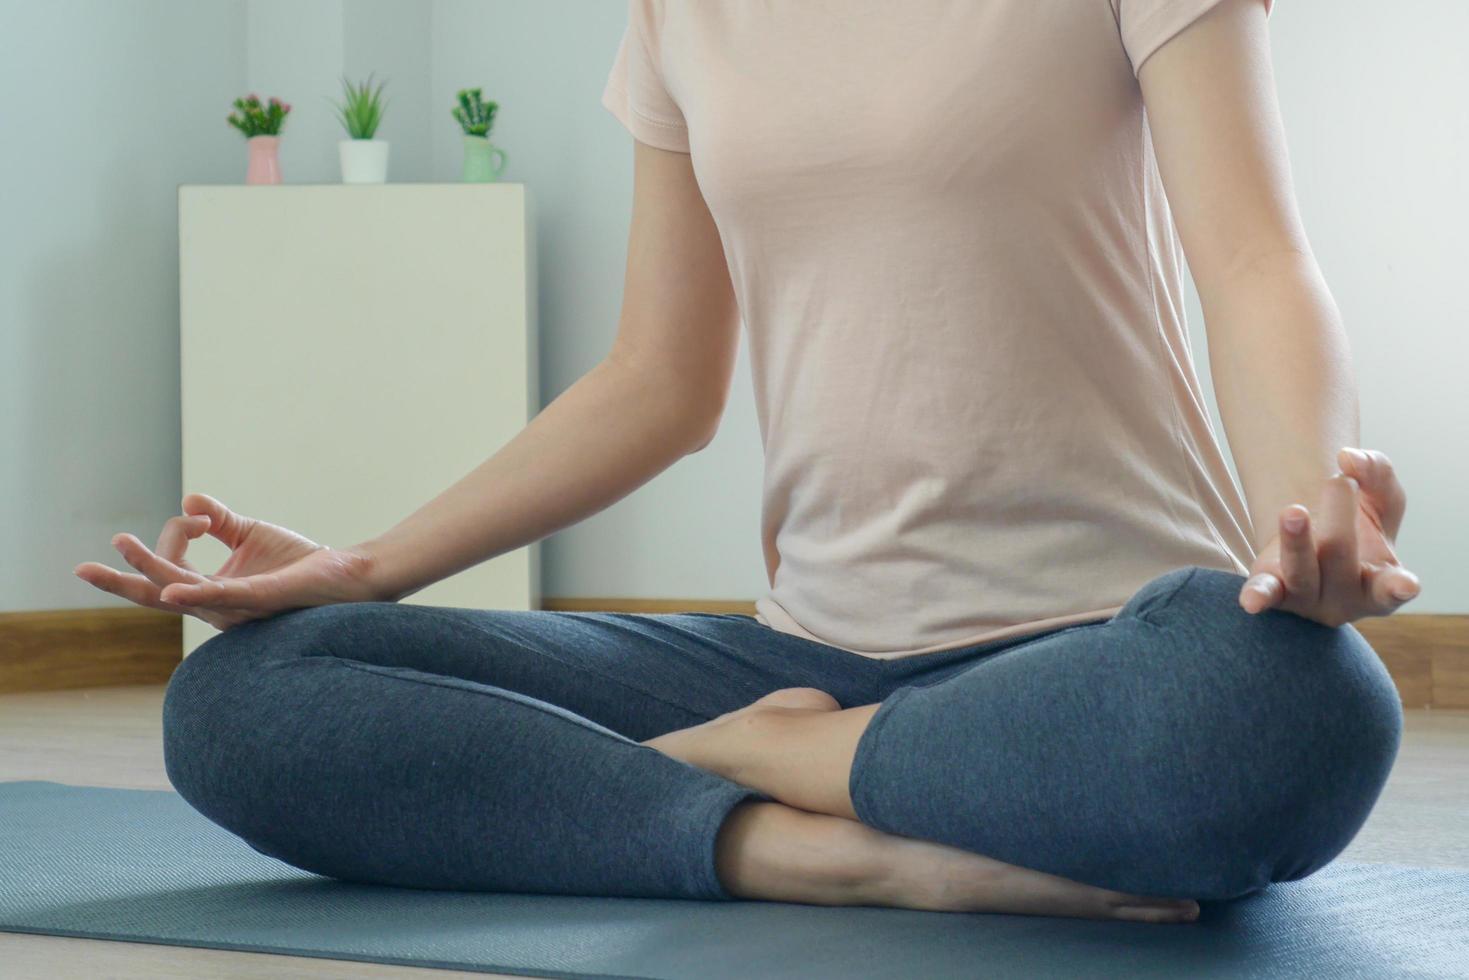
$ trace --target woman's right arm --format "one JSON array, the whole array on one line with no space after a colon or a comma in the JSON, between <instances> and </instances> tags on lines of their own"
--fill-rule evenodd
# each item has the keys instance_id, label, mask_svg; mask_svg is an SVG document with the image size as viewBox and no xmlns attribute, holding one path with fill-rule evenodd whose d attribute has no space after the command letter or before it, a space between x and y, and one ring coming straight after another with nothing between
<instances>
[{"instance_id":1,"label":"woman's right arm","mask_svg":"<svg viewBox=\"0 0 1469 980\"><path fill-rule=\"evenodd\" d=\"M486 461L390 529L347 550L366 556L366 575L373 595L395 601L464 569L533 542L608 507L683 457L706 446L716 431L728 393L739 337L739 316L718 231L695 180L690 155L635 142L633 203L623 297L617 335L609 355L537 414L525 428Z\"/></svg>"}]
</instances>

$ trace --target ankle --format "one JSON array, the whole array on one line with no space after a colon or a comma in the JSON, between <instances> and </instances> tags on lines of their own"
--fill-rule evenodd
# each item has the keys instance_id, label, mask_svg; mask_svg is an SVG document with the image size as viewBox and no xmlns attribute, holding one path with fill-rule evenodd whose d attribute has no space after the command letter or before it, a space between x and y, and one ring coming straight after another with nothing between
<instances>
[{"instance_id":1,"label":"ankle","mask_svg":"<svg viewBox=\"0 0 1469 980\"><path fill-rule=\"evenodd\" d=\"M852 728L860 709L845 711L811 711L776 706L730 719L730 726L721 737L721 774L738 783L758 789L780 802L801 811L834 816L859 825L848 791L855 739Z\"/></svg>"}]
</instances>

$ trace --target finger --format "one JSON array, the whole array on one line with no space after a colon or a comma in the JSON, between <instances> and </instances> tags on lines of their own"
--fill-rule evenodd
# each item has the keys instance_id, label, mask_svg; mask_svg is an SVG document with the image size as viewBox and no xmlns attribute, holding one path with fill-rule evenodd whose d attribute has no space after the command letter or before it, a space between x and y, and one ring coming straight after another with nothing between
<instances>
[{"instance_id":1,"label":"finger","mask_svg":"<svg viewBox=\"0 0 1469 980\"><path fill-rule=\"evenodd\" d=\"M265 576L251 576L242 578L210 579L195 582L172 584L163 589L161 595L164 600L181 604L186 607L199 606L237 610L259 610L269 608L273 591L268 584L269 578Z\"/></svg>"},{"instance_id":2,"label":"finger","mask_svg":"<svg viewBox=\"0 0 1469 980\"><path fill-rule=\"evenodd\" d=\"M145 546L134 536L125 532L115 535L112 542L114 546L130 565L160 587L179 581L190 581L204 578L199 573L183 569L176 565L159 557Z\"/></svg>"},{"instance_id":3,"label":"finger","mask_svg":"<svg viewBox=\"0 0 1469 980\"><path fill-rule=\"evenodd\" d=\"M1417 596L1421 588L1417 576L1398 565L1385 564L1372 567L1369 577L1368 589L1373 609L1372 615L1387 615Z\"/></svg>"},{"instance_id":4,"label":"finger","mask_svg":"<svg viewBox=\"0 0 1469 980\"><path fill-rule=\"evenodd\" d=\"M211 522L208 532L232 549L237 548L255 524L255 520L236 513L215 498L203 493L190 493L183 497L181 503L184 513L192 515L209 515Z\"/></svg>"},{"instance_id":5,"label":"finger","mask_svg":"<svg viewBox=\"0 0 1469 980\"><path fill-rule=\"evenodd\" d=\"M184 515L168 518L161 532L154 550L158 556L185 569L194 570L183 558L189 541L199 537L211 527L211 518L207 515Z\"/></svg>"},{"instance_id":6,"label":"finger","mask_svg":"<svg viewBox=\"0 0 1469 980\"><path fill-rule=\"evenodd\" d=\"M1258 613L1277 605L1284 599L1284 591L1279 574L1279 565L1272 561L1258 564L1242 587L1240 595L1240 603L1247 612Z\"/></svg>"},{"instance_id":7,"label":"finger","mask_svg":"<svg viewBox=\"0 0 1469 980\"><path fill-rule=\"evenodd\" d=\"M1395 541L1406 509L1406 493L1389 458L1381 451L1344 447L1338 452L1338 463L1346 473L1354 477L1374 510L1380 517L1383 532L1390 541Z\"/></svg>"},{"instance_id":8,"label":"finger","mask_svg":"<svg viewBox=\"0 0 1469 980\"><path fill-rule=\"evenodd\" d=\"M1355 610L1365 603L1356 532L1358 486L1354 478L1339 473L1327 479L1322 495L1323 501L1317 523L1317 553L1321 579L1319 606L1334 610Z\"/></svg>"},{"instance_id":9,"label":"finger","mask_svg":"<svg viewBox=\"0 0 1469 980\"><path fill-rule=\"evenodd\" d=\"M74 568L74 574L90 585L140 605L176 613L185 613L190 610L161 599L159 587L141 575L122 573L105 565L94 562L84 562Z\"/></svg>"},{"instance_id":10,"label":"finger","mask_svg":"<svg viewBox=\"0 0 1469 980\"><path fill-rule=\"evenodd\" d=\"M1308 509L1300 504L1293 504L1282 511L1279 521L1280 529L1280 559L1284 588L1291 599L1299 600L1303 608L1315 607L1320 598L1320 569Z\"/></svg>"},{"instance_id":11,"label":"finger","mask_svg":"<svg viewBox=\"0 0 1469 980\"><path fill-rule=\"evenodd\" d=\"M253 616L243 617L223 611L216 611L199 608L188 608L162 600L157 586L140 575L121 573L105 565L93 562L84 562L75 567L74 572L79 578L100 589L143 606L177 614L192 615L221 630Z\"/></svg>"}]
</instances>

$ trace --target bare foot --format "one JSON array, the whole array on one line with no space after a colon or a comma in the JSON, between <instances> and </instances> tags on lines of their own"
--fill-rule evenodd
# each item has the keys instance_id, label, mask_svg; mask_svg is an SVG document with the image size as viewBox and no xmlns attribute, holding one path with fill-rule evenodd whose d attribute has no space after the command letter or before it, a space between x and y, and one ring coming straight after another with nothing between
<instances>
[{"instance_id":1,"label":"bare foot","mask_svg":"<svg viewBox=\"0 0 1469 980\"><path fill-rule=\"evenodd\" d=\"M931 841L891 835L899 855L890 885L905 907L968 912L996 912L1104 919L1119 919L1157 923L1194 921L1199 915L1199 904L1193 899L1140 895L1102 888L1032 869L1004 863L983 855Z\"/></svg>"},{"instance_id":2,"label":"bare foot","mask_svg":"<svg viewBox=\"0 0 1469 980\"><path fill-rule=\"evenodd\" d=\"M1009 913L1157 922L1188 922L1198 917L1199 904L1191 899L1141 895L1100 888L1060 876L1001 862L980 854L936 842L888 834L826 809L818 812L779 802L752 801L736 806L721 829L717 846L720 877L732 894L750 898L838 905L872 905L940 911ZM790 688L773 691L749 705L696 726L664 734L642 744L740 783L750 753L737 751L742 737L770 716L835 712L843 709L831 695L813 688Z\"/></svg>"},{"instance_id":3,"label":"bare foot","mask_svg":"<svg viewBox=\"0 0 1469 980\"><path fill-rule=\"evenodd\" d=\"M718 875L730 894L741 898L826 905L857 905L975 913L1003 913L1163 923L1194 921L1200 912L1197 901L1138 895L1100 888L1031 869L1010 865L942 844L888 834L844 818L804 811L774 802L757 801L737 805L721 829L716 848Z\"/></svg>"}]
</instances>

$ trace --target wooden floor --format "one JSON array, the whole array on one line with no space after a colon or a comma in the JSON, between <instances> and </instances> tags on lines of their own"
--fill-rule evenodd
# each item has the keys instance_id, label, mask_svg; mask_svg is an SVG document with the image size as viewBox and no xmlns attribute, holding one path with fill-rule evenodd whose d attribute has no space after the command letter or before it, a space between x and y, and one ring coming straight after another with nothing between
<instances>
[{"instance_id":1,"label":"wooden floor","mask_svg":"<svg viewBox=\"0 0 1469 980\"><path fill-rule=\"evenodd\" d=\"M0 781L41 779L73 784L171 790L162 765L160 711L163 685L0 695ZM1367 824L1339 860L1469 868L1469 836L1462 831L1469 808L1469 711L1406 711L1406 732L1395 770ZM192 978L233 977L366 978L371 977L482 978L495 975L231 951L7 933L0 933L0 974L7 978Z\"/></svg>"}]
</instances>

